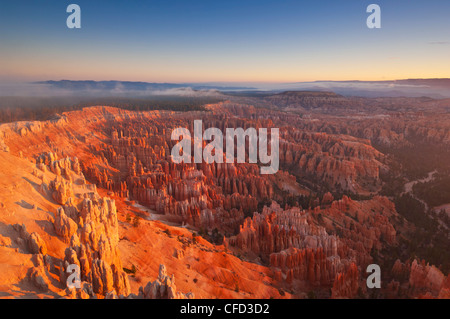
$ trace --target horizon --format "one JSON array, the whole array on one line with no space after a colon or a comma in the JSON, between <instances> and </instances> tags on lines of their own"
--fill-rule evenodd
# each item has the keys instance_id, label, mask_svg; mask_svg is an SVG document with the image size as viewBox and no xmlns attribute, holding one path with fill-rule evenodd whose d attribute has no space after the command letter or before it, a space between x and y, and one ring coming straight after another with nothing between
<instances>
[{"instance_id":1,"label":"horizon","mask_svg":"<svg viewBox=\"0 0 450 319\"><path fill-rule=\"evenodd\" d=\"M161 84L192 85L209 85L213 86L228 85L234 85L238 86L254 84L264 84L268 85L273 84L283 84L288 85L316 83L380 83L387 82L410 81L423 80L427 81L436 80L440 81L445 80L450 80L450 75L449 77L425 78L397 78L381 80L362 80L358 79L348 80L327 80L295 81L182 81L178 82L164 81L152 81L130 80L125 80L113 78L111 79L102 79L96 80L87 78L81 79L60 78L56 79L40 79L32 81L18 81L14 82L6 81L0 81L0 85L15 84L47 84L47 82L95 82L93 83L110 82L135 83L154 84Z\"/></svg>"},{"instance_id":2,"label":"horizon","mask_svg":"<svg viewBox=\"0 0 450 319\"><path fill-rule=\"evenodd\" d=\"M403 79L379 81L362 81L358 80L344 81L280 82L184 82L180 83L107 80L102 81L88 80L53 80L13 83L0 82L0 97L64 97L75 96L79 95L89 97L124 97L143 98L155 96L218 97L228 93L245 93L250 94L258 92L276 93L289 92L332 92L338 95L375 98L380 97L427 97L437 99L443 99L450 98L450 78L436 78L422 79Z\"/></svg>"}]
</instances>

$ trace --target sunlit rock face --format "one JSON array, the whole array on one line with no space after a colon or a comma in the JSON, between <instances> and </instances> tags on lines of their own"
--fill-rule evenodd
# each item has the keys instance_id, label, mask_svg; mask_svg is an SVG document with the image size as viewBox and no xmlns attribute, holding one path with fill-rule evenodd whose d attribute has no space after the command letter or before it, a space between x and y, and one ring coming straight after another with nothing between
<instances>
[{"instance_id":1,"label":"sunlit rock face","mask_svg":"<svg viewBox=\"0 0 450 319\"><path fill-rule=\"evenodd\" d=\"M167 111L135 112L108 107L93 107L66 113L54 121L12 123L0 125L1 173L5 176L0 183L0 256L9 256L5 263L15 276L0 276L0 287L20 286L10 294L15 297L32 288L39 297L89 298L307 298L310 291L323 298L349 298L370 297L372 293L366 286L367 265L381 263L386 281L380 292L381 297L396 298L400 297L449 298L449 276L437 265L403 256L390 256L391 252L407 244L414 226L397 213L391 197L381 196L384 183L382 176L392 170L392 158L373 145L388 147L409 145L411 138L421 138L424 142L449 144L450 138L442 122L431 128L431 118L416 117L416 121L383 114L384 121L357 113L351 121L343 116L320 115L298 113L296 97L275 97L265 100L282 106L262 108L231 101L206 106L208 111L183 113ZM194 120L201 120L205 128L280 128L280 172L272 175L260 175L260 164L240 163L173 163L170 153L175 141L171 140L171 131L179 126L192 129ZM77 265L80 270L81 288L71 289L67 287L69 265ZM322 97L310 102L328 110L326 103L344 103L340 97Z\"/></svg>"}]
</instances>

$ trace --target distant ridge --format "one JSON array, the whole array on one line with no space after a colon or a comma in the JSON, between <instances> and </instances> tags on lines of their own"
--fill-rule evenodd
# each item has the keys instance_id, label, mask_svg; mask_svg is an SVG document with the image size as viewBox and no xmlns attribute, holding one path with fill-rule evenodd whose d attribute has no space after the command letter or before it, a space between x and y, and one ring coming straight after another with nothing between
<instances>
[{"instance_id":1,"label":"distant ridge","mask_svg":"<svg viewBox=\"0 0 450 319\"><path fill-rule=\"evenodd\" d=\"M111 91L115 90L134 91L153 91L175 89L190 88L194 90L221 90L225 91L230 90L252 90L256 88L251 87L229 86L219 86L190 83L157 83L145 82L123 81L104 81L82 80L78 81L70 80L61 80L57 81L49 80L45 81L33 82L36 84L44 84L49 85L54 88L73 90L104 90Z\"/></svg>"},{"instance_id":2,"label":"distant ridge","mask_svg":"<svg viewBox=\"0 0 450 319\"><path fill-rule=\"evenodd\" d=\"M329 91L286 91L273 95L276 96L281 96L302 97L315 97L319 98L328 97L342 97L342 96L333 92Z\"/></svg>"},{"instance_id":3,"label":"distant ridge","mask_svg":"<svg viewBox=\"0 0 450 319\"><path fill-rule=\"evenodd\" d=\"M435 87L446 88L450 88L450 78L419 78L417 79L401 79L397 80L375 81L364 81L358 80L336 81L332 81L322 80L310 82L296 82L297 84L308 83L352 83L365 84L363 83L372 84L378 84L376 83L384 84L388 84L411 85L422 85Z\"/></svg>"},{"instance_id":4,"label":"distant ridge","mask_svg":"<svg viewBox=\"0 0 450 319\"><path fill-rule=\"evenodd\" d=\"M429 97L437 99L450 98L450 78L420 79L406 79L383 81L321 81L286 83L269 83L265 84L249 83L224 84L218 83L159 83L132 81L100 81L86 80L82 81L66 80L53 80L34 82L37 86L44 85L55 93L68 94L68 92L93 96L129 96L178 95L186 96L211 95L219 95L224 94L240 97L262 97L280 93L287 95L305 96L316 97L320 95L328 94L328 98L336 98L344 96L373 97ZM301 93L289 93L295 91L304 91Z\"/></svg>"},{"instance_id":5,"label":"distant ridge","mask_svg":"<svg viewBox=\"0 0 450 319\"><path fill-rule=\"evenodd\" d=\"M429 97L439 99L446 98L450 98L450 78L419 78L415 79L406 79L379 81L362 81L358 80L348 81L320 81L287 83L284 87L290 90L325 91L330 91L345 96L374 97Z\"/></svg>"}]
</instances>

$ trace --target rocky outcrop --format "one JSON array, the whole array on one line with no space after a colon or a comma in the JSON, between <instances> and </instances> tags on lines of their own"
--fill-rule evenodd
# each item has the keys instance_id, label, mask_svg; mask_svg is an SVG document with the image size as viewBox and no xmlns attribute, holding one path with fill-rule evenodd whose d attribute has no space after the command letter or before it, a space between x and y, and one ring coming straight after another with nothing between
<instances>
[{"instance_id":1,"label":"rocky outcrop","mask_svg":"<svg viewBox=\"0 0 450 319\"><path fill-rule=\"evenodd\" d=\"M339 270L344 268L345 266L337 255L326 255L323 248L314 249L308 248L300 249L292 247L277 253L270 254L270 264L273 268L275 272L281 272L278 276L279 280L284 279L287 283L291 283L295 280L299 280L303 282L307 282L314 286L328 286L332 284L338 271Z\"/></svg>"},{"instance_id":2,"label":"rocky outcrop","mask_svg":"<svg viewBox=\"0 0 450 319\"><path fill-rule=\"evenodd\" d=\"M384 155L377 151L371 146L369 141L358 139L348 136L337 136L320 133L307 132L298 130L283 130L281 133L282 140L280 142L280 162L290 166L295 172L311 179L319 180L323 183L327 183L330 188L338 190L347 190L353 192L371 191L377 189L380 185L379 175L380 169L385 166L382 163Z\"/></svg>"},{"instance_id":3,"label":"rocky outcrop","mask_svg":"<svg viewBox=\"0 0 450 319\"><path fill-rule=\"evenodd\" d=\"M360 284L358 280L361 269L365 269L372 262L371 249L380 249L387 244L394 244L396 239L396 233L389 221L390 216L396 216L395 208L387 198L377 197L371 200L363 202L355 202L345 196L340 200L334 201L327 206L326 202L332 200L331 194L324 196L323 206L305 210L295 207L283 210L278 204L274 203L269 207L264 207L262 214L254 213L253 218L247 218L241 227L238 235L225 239L225 245L229 247L237 247L243 252L258 256L264 261L269 262L277 279L295 285L296 280L314 286L334 286L335 298L352 297Z\"/></svg>"},{"instance_id":4,"label":"rocky outcrop","mask_svg":"<svg viewBox=\"0 0 450 319\"><path fill-rule=\"evenodd\" d=\"M67 243L69 243L71 237L77 232L78 228L78 226L76 222L71 218L67 216L65 212L63 207L59 207L56 212L56 216L54 225L56 233Z\"/></svg>"},{"instance_id":5,"label":"rocky outcrop","mask_svg":"<svg viewBox=\"0 0 450 319\"><path fill-rule=\"evenodd\" d=\"M309 212L296 208L284 210L275 202L269 207L265 207L261 214L255 213L252 219L246 219L237 236L225 239L225 245L237 247L244 252L250 252L269 262L276 279L292 284L296 281L306 283L312 286L327 286L331 287L336 280L339 273L347 271L351 263L348 259L348 248L335 236L329 235L324 228L310 223Z\"/></svg>"},{"instance_id":6,"label":"rocky outcrop","mask_svg":"<svg viewBox=\"0 0 450 319\"><path fill-rule=\"evenodd\" d=\"M38 233L34 232L30 234L27 230L24 224L16 224L12 227L19 233L18 244L27 248L31 254L38 254L47 255L47 247L45 242Z\"/></svg>"},{"instance_id":7,"label":"rocky outcrop","mask_svg":"<svg viewBox=\"0 0 450 319\"><path fill-rule=\"evenodd\" d=\"M29 241L29 245L30 251L34 254L39 254L46 255L47 253L47 248L45 243L39 235L35 232L34 232L30 234Z\"/></svg>"},{"instance_id":8,"label":"rocky outcrop","mask_svg":"<svg viewBox=\"0 0 450 319\"><path fill-rule=\"evenodd\" d=\"M237 236L227 239L227 244L238 247L245 251L247 250L262 256L267 259L271 253L281 251L291 247L298 248L310 248L317 249L321 247L331 255L337 253L337 241L336 237L328 235L323 227L318 227L309 223L307 216L307 212L295 207L285 211L277 204L274 201L270 207L265 207L261 214L255 213L252 219L248 218L244 221Z\"/></svg>"},{"instance_id":9,"label":"rocky outcrop","mask_svg":"<svg viewBox=\"0 0 450 319\"><path fill-rule=\"evenodd\" d=\"M52 197L58 204L65 205L69 199L69 198L73 197L73 191L71 183L71 181L66 180L60 177L58 177L50 183L50 190L52 190Z\"/></svg>"},{"instance_id":10,"label":"rocky outcrop","mask_svg":"<svg viewBox=\"0 0 450 319\"><path fill-rule=\"evenodd\" d=\"M408 288L407 292L409 297L424 298L442 298L448 299L450 296L450 276L445 276L437 267L428 264L423 260L414 259L412 262L410 261L403 263L399 260L396 261L392 269L391 275L399 281L399 285L407 286ZM390 291L394 292L399 291L394 289L396 287L389 287Z\"/></svg>"},{"instance_id":11,"label":"rocky outcrop","mask_svg":"<svg viewBox=\"0 0 450 319\"><path fill-rule=\"evenodd\" d=\"M159 274L158 278L154 282L149 282L144 288L140 287L140 291L144 298L145 299L193 299L194 295L190 292L185 294L180 292L176 290L175 280L174 276L168 276L164 265L160 265Z\"/></svg>"},{"instance_id":12,"label":"rocky outcrop","mask_svg":"<svg viewBox=\"0 0 450 319\"><path fill-rule=\"evenodd\" d=\"M67 270L69 265L74 264L80 266L81 280L91 284L94 293L104 296L114 290L117 295L122 295L127 296L130 292L130 288L127 276L123 270L118 247L119 238L118 233L118 228L117 213L114 201L108 198L101 198L94 194L92 198L85 198L81 204L81 209L78 213L78 217L77 228L73 223L74 221L66 215L73 215L73 207L70 206L59 209L59 214L56 223L61 224L60 231L64 239L68 239L67 235L76 230L72 235L70 239L70 245L65 252L65 257L60 269L60 280L65 285L67 278ZM71 213L65 213L68 208Z\"/></svg>"},{"instance_id":13,"label":"rocky outcrop","mask_svg":"<svg viewBox=\"0 0 450 319\"><path fill-rule=\"evenodd\" d=\"M38 288L40 292L47 292L49 289L50 281L51 275L50 277L49 271L52 266L50 260L45 256L41 254L34 254L33 259L34 267L30 269L27 276L28 280Z\"/></svg>"},{"instance_id":14,"label":"rocky outcrop","mask_svg":"<svg viewBox=\"0 0 450 319\"><path fill-rule=\"evenodd\" d=\"M347 298L353 298L357 296L359 287L359 272L355 263L351 263L345 272L339 273L336 278L333 284L331 297L334 299Z\"/></svg>"},{"instance_id":15,"label":"rocky outcrop","mask_svg":"<svg viewBox=\"0 0 450 319\"><path fill-rule=\"evenodd\" d=\"M411 265L409 281L409 284L412 289L418 292L425 291L429 292L436 297L440 292L443 285L446 280L446 278L442 272L434 266L430 266L429 264L425 264L425 261L419 262L416 260L414 260Z\"/></svg>"}]
</instances>

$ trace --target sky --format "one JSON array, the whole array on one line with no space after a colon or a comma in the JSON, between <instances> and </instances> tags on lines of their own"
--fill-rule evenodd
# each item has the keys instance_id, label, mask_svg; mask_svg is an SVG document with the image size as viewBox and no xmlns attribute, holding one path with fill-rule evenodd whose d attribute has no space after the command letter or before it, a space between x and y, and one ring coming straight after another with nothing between
<instances>
[{"instance_id":1,"label":"sky","mask_svg":"<svg viewBox=\"0 0 450 319\"><path fill-rule=\"evenodd\" d=\"M109 80L190 83L253 82L295 82L325 80L388 80L410 78L450 78L450 0L319 0L315 1L265 0L196 0L190 1L158 0L111 0L107 1L83 0L29 0L0 1L0 82L13 82L68 79L73 80ZM381 29L368 29L366 7L374 2L381 7ZM71 2L81 7L81 29L68 29L66 8Z\"/></svg>"}]
</instances>

